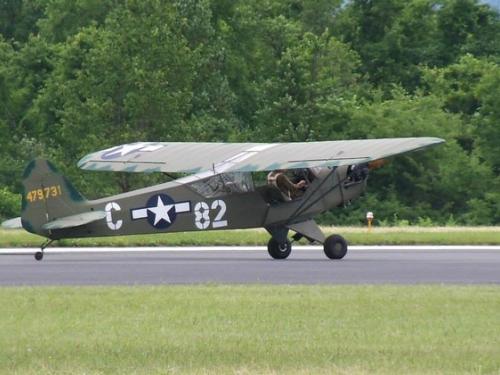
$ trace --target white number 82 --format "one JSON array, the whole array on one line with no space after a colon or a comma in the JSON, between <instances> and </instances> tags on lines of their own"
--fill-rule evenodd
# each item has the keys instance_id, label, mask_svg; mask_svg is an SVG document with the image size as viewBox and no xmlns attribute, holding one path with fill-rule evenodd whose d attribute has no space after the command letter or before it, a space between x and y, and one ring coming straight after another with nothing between
<instances>
[{"instance_id":1,"label":"white number 82","mask_svg":"<svg viewBox=\"0 0 500 375\"><path fill-rule=\"evenodd\" d=\"M206 202L198 202L194 207L195 220L195 224L197 228L203 230L208 228L211 224L213 229L224 227L226 227L228 224L227 220L223 220L224 216L226 212L226 203L222 200L216 200L212 202L210 208ZM209 215L210 210L215 210L220 209L216 215L216 216L212 223Z\"/></svg>"}]
</instances>

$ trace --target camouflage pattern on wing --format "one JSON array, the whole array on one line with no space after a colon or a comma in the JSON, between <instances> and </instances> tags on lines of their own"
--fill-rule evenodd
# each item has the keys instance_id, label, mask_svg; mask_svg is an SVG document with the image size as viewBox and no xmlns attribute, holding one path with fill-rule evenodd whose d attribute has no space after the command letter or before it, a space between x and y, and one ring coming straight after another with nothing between
<instances>
[{"instance_id":1,"label":"camouflage pattern on wing","mask_svg":"<svg viewBox=\"0 0 500 375\"><path fill-rule=\"evenodd\" d=\"M229 143L141 142L123 145L90 154L81 159L78 164L82 169L100 171L143 172L181 172L193 174L211 170L216 173L229 172L246 172L313 167L335 166L357 164L387 157L443 143L443 139L427 137L417 138L398 138L290 143Z\"/></svg>"}]
</instances>

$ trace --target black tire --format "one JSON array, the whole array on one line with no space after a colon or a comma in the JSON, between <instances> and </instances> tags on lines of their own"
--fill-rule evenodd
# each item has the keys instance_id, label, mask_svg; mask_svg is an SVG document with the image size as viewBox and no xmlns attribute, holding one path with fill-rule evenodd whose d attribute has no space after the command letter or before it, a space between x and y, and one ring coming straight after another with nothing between
<instances>
[{"instance_id":1,"label":"black tire","mask_svg":"<svg viewBox=\"0 0 500 375\"><path fill-rule=\"evenodd\" d=\"M273 238L271 238L268 243L268 252L272 258L277 259L284 259L288 257L290 255L292 247L290 241L287 240L285 243L280 243Z\"/></svg>"},{"instance_id":2,"label":"black tire","mask_svg":"<svg viewBox=\"0 0 500 375\"><path fill-rule=\"evenodd\" d=\"M325 239L324 246L324 252L327 257L331 259L342 259L346 254L348 249L348 245L346 241L342 236L333 234Z\"/></svg>"},{"instance_id":3,"label":"black tire","mask_svg":"<svg viewBox=\"0 0 500 375\"><path fill-rule=\"evenodd\" d=\"M41 261L43 258L43 252L39 251L37 252L36 252L34 256L37 261Z\"/></svg>"}]
</instances>

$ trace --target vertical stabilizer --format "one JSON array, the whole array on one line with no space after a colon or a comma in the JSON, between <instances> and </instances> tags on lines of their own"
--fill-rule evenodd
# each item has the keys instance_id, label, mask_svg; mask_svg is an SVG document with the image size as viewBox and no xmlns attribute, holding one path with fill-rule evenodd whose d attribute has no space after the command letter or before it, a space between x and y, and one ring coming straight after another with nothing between
<instances>
[{"instance_id":1,"label":"vertical stabilizer","mask_svg":"<svg viewBox=\"0 0 500 375\"><path fill-rule=\"evenodd\" d=\"M23 176L23 186L24 188L22 200L22 225L27 231L45 236L51 238L50 230L42 229L49 221L53 221L59 218L74 215L82 212L84 204L86 200L73 186L49 161L41 159L37 159L30 162L25 169Z\"/></svg>"}]
</instances>

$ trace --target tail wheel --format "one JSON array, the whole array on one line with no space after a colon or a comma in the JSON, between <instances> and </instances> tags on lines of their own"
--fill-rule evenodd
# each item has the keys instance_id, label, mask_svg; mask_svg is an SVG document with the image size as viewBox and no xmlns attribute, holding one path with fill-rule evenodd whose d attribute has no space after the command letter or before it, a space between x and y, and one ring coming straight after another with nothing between
<instances>
[{"instance_id":1,"label":"tail wheel","mask_svg":"<svg viewBox=\"0 0 500 375\"><path fill-rule=\"evenodd\" d=\"M286 240L286 242L282 243L281 243L277 241L273 238L271 238L268 243L268 252L272 258L277 259L283 259L287 258L290 254L292 249L290 241Z\"/></svg>"},{"instance_id":2,"label":"tail wheel","mask_svg":"<svg viewBox=\"0 0 500 375\"><path fill-rule=\"evenodd\" d=\"M327 257L331 259L342 259L346 254L348 249L348 245L346 241L342 236L333 234L325 239L324 246L324 252Z\"/></svg>"}]
</instances>

